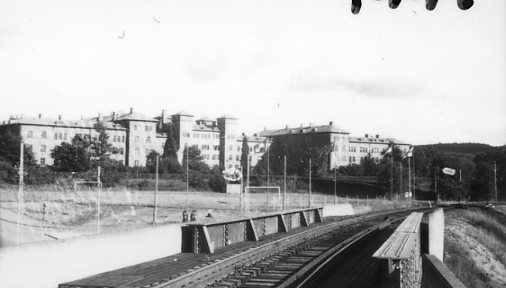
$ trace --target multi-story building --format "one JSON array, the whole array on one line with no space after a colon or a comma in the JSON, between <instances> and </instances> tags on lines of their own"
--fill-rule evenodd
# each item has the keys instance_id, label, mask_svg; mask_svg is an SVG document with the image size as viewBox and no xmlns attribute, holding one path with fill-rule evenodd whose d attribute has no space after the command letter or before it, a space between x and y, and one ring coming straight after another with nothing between
<instances>
[{"instance_id":1,"label":"multi-story building","mask_svg":"<svg viewBox=\"0 0 506 288\"><path fill-rule=\"evenodd\" d=\"M387 149L392 144L398 146L404 153L409 148L410 144L391 138L382 138L378 135L374 135L366 134L365 137L356 137L350 136L350 133L335 126L332 121L328 123L330 124L317 126L311 124L308 126L302 126L295 128L289 128L287 125L284 129L270 130L264 129L259 135L274 141L277 139L289 145L297 146L302 151L308 148L315 147L323 151L328 162L327 165L331 169L352 164L359 164L368 154L377 162L379 162L383 151Z\"/></svg>"},{"instance_id":2,"label":"multi-story building","mask_svg":"<svg viewBox=\"0 0 506 288\"><path fill-rule=\"evenodd\" d=\"M183 111L167 117L165 109L159 117L151 118L137 113L130 109L129 113L115 113L76 121L44 118L39 114L38 118L22 117L12 117L1 125L0 129L8 129L20 136L25 144L31 146L36 162L41 165L53 165L53 160L50 155L52 150L63 142L70 143L76 134L93 140L97 140L99 133L94 127L99 123L104 124L109 137L108 141L117 153L111 154L111 158L129 166L145 166L148 154L152 151L162 154L165 143L167 139L166 126L173 125L176 140L179 145L178 159L181 163L185 146L195 146L200 149L204 161L211 167L216 166L227 168L239 167L242 148L243 135L237 133L237 119L231 116L223 116L216 119L205 117L196 119L192 114ZM253 166L265 151L267 143L264 137L248 137Z\"/></svg>"}]
</instances>

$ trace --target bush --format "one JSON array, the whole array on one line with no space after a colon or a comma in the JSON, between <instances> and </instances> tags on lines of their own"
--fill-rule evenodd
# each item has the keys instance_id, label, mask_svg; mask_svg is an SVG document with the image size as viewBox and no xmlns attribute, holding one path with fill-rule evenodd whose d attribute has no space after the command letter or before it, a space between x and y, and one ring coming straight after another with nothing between
<instances>
[{"instance_id":1,"label":"bush","mask_svg":"<svg viewBox=\"0 0 506 288\"><path fill-rule=\"evenodd\" d=\"M211 176L208 181L208 185L210 189L216 192L219 192L226 193L226 182L222 175L216 174L215 174Z\"/></svg>"},{"instance_id":2,"label":"bush","mask_svg":"<svg viewBox=\"0 0 506 288\"><path fill-rule=\"evenodd\" d=\"M189 179L188 181L190 186L195 189L201 191L205 191L209 190L209 187L205 175L197 171L190 171L189 175Z\"/></svg>"}]
</instances>

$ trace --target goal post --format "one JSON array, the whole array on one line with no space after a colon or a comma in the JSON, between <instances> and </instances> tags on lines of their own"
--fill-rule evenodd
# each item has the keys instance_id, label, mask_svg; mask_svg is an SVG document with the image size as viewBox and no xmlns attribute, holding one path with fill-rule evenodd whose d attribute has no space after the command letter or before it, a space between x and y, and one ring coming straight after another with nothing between
<instances>
[{"instance_id":1,"label":"goal post","mask_svg":"<svg viewBox=\"0 0 506 288\"><path fill-rule=\"evenodd\" d=\"M282 210L282 199L280 186L245 186L245 193L247 198L248 206L252 204L266 202L266 207L269 212L272 205L273 208L277 207ZM262 199L262 194L266 194L265 202ZM258 197L254 197L250 194L258 194ZM277 197L275 196L277 193Z\"/></svg>"}]
</instances>

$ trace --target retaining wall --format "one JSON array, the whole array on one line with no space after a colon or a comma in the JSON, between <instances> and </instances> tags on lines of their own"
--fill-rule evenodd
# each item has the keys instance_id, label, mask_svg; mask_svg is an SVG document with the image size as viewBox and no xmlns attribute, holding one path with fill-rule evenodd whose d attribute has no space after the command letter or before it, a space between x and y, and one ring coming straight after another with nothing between
<instances>
[{"instance_id":1,"label":"retaining wall","mask_svg":"<svg viewBox=\"0 0 506 288\"><path fill-rule=\"evenodd\" d=\"M181 225L161 225L154 227L89 236L79 238L58 240L51 242L43 242L0 248L0 287L5 288L33 287L42 288L57 288L58 284L71 281L104 272L164 257L181 252Z\"/></svg>"}]
</instances>

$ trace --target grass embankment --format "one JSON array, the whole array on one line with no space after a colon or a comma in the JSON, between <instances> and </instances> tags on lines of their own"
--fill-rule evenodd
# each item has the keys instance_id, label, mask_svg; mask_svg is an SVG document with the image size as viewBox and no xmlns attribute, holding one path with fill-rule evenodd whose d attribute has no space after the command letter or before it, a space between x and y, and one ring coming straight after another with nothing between
<instances>
[{"instance_id":1,"label":"grass embankment","mask_svg":"<svg viewBox=\"0 0 506 288\"><path fill-rule=\"evenodd\" d=\"M469 209L467 210L455 210L446 213L445 250L445 263L467 287L506 287L506 223L501 223L491 215L484 210L476 209Z\"/></svg>"}]
</instances>

